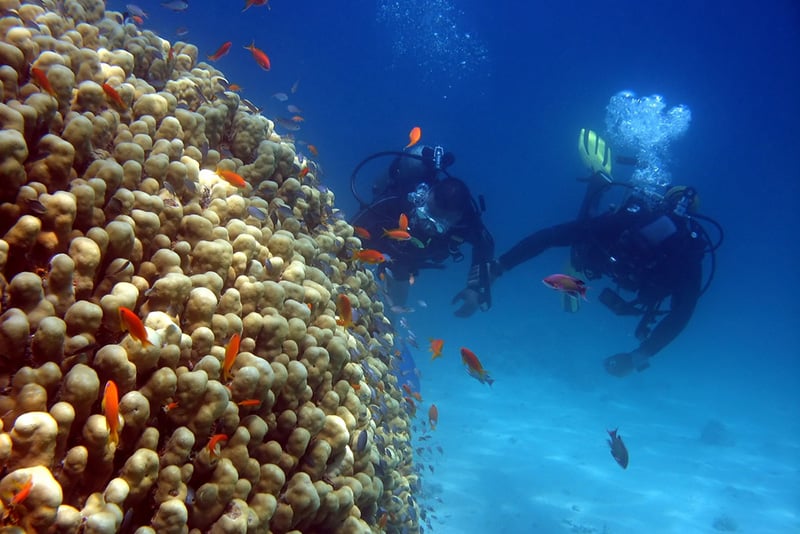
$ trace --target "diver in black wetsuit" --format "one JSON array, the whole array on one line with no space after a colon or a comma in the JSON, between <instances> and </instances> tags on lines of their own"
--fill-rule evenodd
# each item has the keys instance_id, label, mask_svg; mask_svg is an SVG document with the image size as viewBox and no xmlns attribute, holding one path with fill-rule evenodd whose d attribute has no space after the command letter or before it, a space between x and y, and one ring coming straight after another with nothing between
<instances>
[{"instance_id":1,"label":"diver in black wetsuit","mask_svg":"<svg viewBox=\"0 0 800 534\"><path fill-rule=\"evenodd\" d=\"M443 269L445 261L450 258L457 262L464 259L459 247L465 242L472 245L472 260L466 287L455 296L452 303L461 305L454 314L465 317L480 309L486 311L491 305L489 266L494 254L494 241L481 221L481 211L464 182L451 176L446 170L454 161L454 156L439 146L433 147L417 145L403 152L383 152L366 158L353 172L351 184L354 195L362 206L350 224L366 229L371 235L370 239L363 240L364 248L375 249L389 256L391 261L381 265L389 282L391 305L402 306L406 301L411 277L415 276L423 269ZM355 177L362 165L373 158L394 155L387 177L373 187L373 201L368 204L359 197L355 187ZM407 215L411 240L389 239L383 231L398 228L398 220L401 214Z\"/></svg>"},{"instance_id":2,"label":"diver in black wetsuit","mask_svg":"<svg viewBox=\"0 0 800 534\"><path fill-rule=\"evenodd\" d=\"M605 369L612 375L625 376L635 369L641 371L649 367L649 359L672 341L686 326L692 315L698 299L712 279L703 284L702 265L705 254L712 251L712 277L713 273L713 252L721 242L721 229L715 221L696 213L699 198L691 187L674 187L659 201L633 193L616 210L595 216L588 215L601 193L613 183L608 175L598 172L591 177L586 197L577 220L540 230L523 239L504 254L491 267L492 278L535 257L548 248L572 246L572 266L591 280L606 274L619 288L637 293L633 301L626 301L616 292L606 287L599 296L599 300L618 315L643 315L635 333L641 344L635 350L610 356L604 360ZM720 240L714 245L697 218L713 223L720 232ZM669 296L670 303L666 312L660 309Z\"/></svg>"}]
</instances>

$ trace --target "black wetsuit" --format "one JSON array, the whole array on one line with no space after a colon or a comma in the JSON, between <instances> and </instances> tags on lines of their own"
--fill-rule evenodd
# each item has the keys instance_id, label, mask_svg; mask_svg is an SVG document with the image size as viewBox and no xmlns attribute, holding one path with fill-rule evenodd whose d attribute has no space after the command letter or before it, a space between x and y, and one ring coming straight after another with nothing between
<instances>
[{"instance_id":1,"label":"black wetsuit","mask_svg":"<svg viewBox=\"0 0 800 534\"><path fill-rule=\"evenodd\" d=\"M652 211L637 205L627 204L617 211L558 225L538 231L525 238L499 258L500 272L510 269L536 256L548 248L571 245L573 266L590 278L598 278L603 275L609 276L620 288L636 292L636 298L631 302L624 301L614 292L605 289L599 299L619 315L644 315L636 331L640 344L637 350L645 359L657 353L673 340L686 326L692 315L701 292L702 278L702 263L707 243L702 237L704 233L697 222L690 218L679 216L665 209ZM659 309L666 297L670 297L669 309L665 312Z\"/></svg>"},{"instance_id":2,"label":"black wetsuit","mask_svg":"<svg viewBox=\"0 0 800 534\"><path fill-rule=\"evenodd\" d=\"M442 235L426 235L415 228L414 207L405 195L397 194L378 199L360 211L350 223L365 229L371 234L371 239L364 241L364 247L376 249L390 256L391 261L384 265L396 280L408 280L411 275L417 275L421 269L443 269L445 261L449 258L459 262L464 257L458 248L465 242L472 245L472 266L487 264L492 260L494 253L494 241L484 225L476 207L457 225L452 227ZM410 219L410 234L416 239L403 241L394 240L383 236L383 231L398 228L398 220L401 213L405 213Z\"/></svg>"}]
</instances>

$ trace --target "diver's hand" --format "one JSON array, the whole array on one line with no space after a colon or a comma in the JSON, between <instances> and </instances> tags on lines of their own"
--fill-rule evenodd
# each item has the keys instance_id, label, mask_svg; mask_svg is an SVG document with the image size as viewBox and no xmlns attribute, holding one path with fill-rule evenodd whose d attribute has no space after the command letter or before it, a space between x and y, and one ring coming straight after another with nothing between
<instances>
[{"instance_id":1,"label":"diver's hand","mask_svg":"<svg viewBox=\"0 0 800 534\"><path fill-rule=\"evenodd\" d=\"M630 374L633 370L642 371L649 367L648 357L638 351L634 351L630 353L622 353L616 354L605 359L603 363L606 371L610 374L618 377L622 377Z\"/></svg>"},{"instance_id":2,"label":"diver's hand","mask_svg":"<svg viewBox=\"0 0 800 534\"><path fill-rule=\"evenodd\" d=\"M481 304L481 296L479 292L473 288L467 287L454 296L450 304L457 304L463 301L462 305L453 313L458 317L468 317L474 314L476 310L478 310Z\"/></svg>"}]
</instances>

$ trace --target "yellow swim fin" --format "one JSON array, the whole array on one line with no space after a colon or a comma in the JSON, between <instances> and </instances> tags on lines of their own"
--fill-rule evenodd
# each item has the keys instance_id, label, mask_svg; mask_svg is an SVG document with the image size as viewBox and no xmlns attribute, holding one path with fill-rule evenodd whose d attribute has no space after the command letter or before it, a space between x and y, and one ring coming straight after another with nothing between
<instances>
[{"instance_id":1,"label":"yellow swim fin","mask_svg":"<svg viewBox=\"0 0 800 534\"><path fill-rule=\"evenodd\" d=\"M582 162L593 172L604 172L611 176L612 164L612 156L610 147L606 145L605 141L592 130L581 128L578 140L578 149Z\"/></svg>"}]
</instances>

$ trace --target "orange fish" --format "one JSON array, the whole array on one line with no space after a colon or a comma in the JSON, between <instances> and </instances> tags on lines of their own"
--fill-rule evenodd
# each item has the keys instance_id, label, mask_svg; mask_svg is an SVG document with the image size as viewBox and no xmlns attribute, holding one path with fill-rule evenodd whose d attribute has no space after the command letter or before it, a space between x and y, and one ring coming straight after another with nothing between
<instances>
[{"instance_id":1,"label":"orange fish","mask_svg":"<svg viewBox=\"0 0 800 534\"><path fill-rule=\"evenodd\" d=\"M402 229L398 229L388 230L384 229L383 236L389 238L393 240L402 241L406 241L411 239L411 234L407 231Z\"/></svg>"},{"instance_id":2,"label":"orange fish","mask_svg":"<svg viewBox=\"0 0 800 534\"><path fill-rule=\"evenodd\" d=\"M238 406L243 407L255 407L260 406L260 405L262 401L258 399L247 399L241 401L237 403Z\"/></svg>"},{"instance_id":3,"label":"orange fish","mask_svg":"<svg viewBox=\"0 0 800 534\"><path fill-rule=\"evenodd\" d=\"M137 26L139 26L143 25L144 21L143 17L142 17L138 15L131 15L131 18Z\"/></svg>"},{"instance_id":4,"label":"orange fish","mask_svg":"<svg viewBox=\"0 0 800 534\"><path fill-rule=\"evenodd\" d=\"M483 367L477 356L473 352L466 348L461 348L462 361L466 368L468 374L482 383L487 383L491 386L494 381Z\"/></svg>"},{"instance_id":5,"label":"orange fish","mask_svg":"<svg viewBox=\"0 0 800 534\"><path fill-rule=\"evenodd\" d=\"M250 50L253 57L257 64L263 69L269 71L271 66L269 58L264 52L256 47L255 48L254 41L248 46L243 47Z\"/></svg>"},{"instance_id":6,"label":"orange fish","mask_svg":"<svg viewBox=\"0 0 800 534\"><path fill-rule=\"evenodd\" d=\"M103 398L101 405L109 430L109 441L115 445L119 444L119 399L117 386L113 380L108 380L105 386Z\"/></svg>"},{"instance_id":7,"label":"orange fish","mask_svg":"<svg viewBox=\"0 0 800 534\"><path fill-rule=\"evenodd\" d=\"M386 256L378 251L373 249L365 249L355 252L354 258L364 263L371 264L379 264L387 261Z\"/></svg>"},{"instance_id":8,"label":"orange fish","mask_svg":"<svg viewBox=\"0 0 800 534\"><path fill-rule=\"evenodd\" d=\"M421 127L415 126L410 130L409 135L409 144L404 148L409 148L413 146L420 140L421 136Z\"/></svg>"},{"instance_id":9,"label":"orange fish","mask_svg":"<svg viewBox=\"0 0 800 534\"><path fill-rule=\"evenodd\" d=\"M315 157L319 156L319 152L316 146L312 144L308 144L307 147L310 153Z\"/></svg>"},{"instance_id":10,"label":"orange fish","mask_svg":"<svg viewBox=\"0 0 800 534\"><path fill-rule=\"evenodd\" d=\"M162 407L164 408L162 408L165 413L169 413L170 411L178 408L179 407L179 403L177 401L173 401Z\"/></svg>"},{"instance_id":11,"label":"orange fish","mask_svg":"<svg viewBox=\"0 0 800 534\"><path fill-rule=\"evenodd\" d=\"M305 166L298 174L298 178L302 178L306 176L310 172L310 168L309 166Z\"/></svg>"},{"instance_id":12,"label":"orange fish","mask_svg":"<svg viewBox=\"0 0 800 534\"><path fill-rule=\"evenodd\" d=\"M443 348L444 340L442 339L433 339L429 339L430 343L430 351L432 355L431 359L433 360L439 357L441 357L441 353Z\"/></svg>"},{"instance_id":13,"label":"orange fish","mask_svg":"<svg viewBox=\"0 0 800 534\"><path fill-rule=\"evenodd\" d=\"M233 83L229 85L227 89L229 91L238 92L242 90L243 89L239 84Z\"/></svg>"},{"instance_id":14,"label":"orange fish","mask_svg":"<svg viewBox=\"0 0 800 534\"><path fill-rule=\"evenodd\" d=\"M10 502L10 506L14 506L22 503L26 500L30 493L33 486L33 478L31 475L26 482L22 486L19 491L13 497Z\"/></svg>"},{"instance_id":15,"label":"orange fish","mask_svg":"<svg viewBox=\"0 0 800 534\"><path fill-rule=\"evenodd\" d=\"M369 231L366 229L362 227L356 226L354 226L354 233L359 237L363 239L371 239L371 235Z\"/></svg>"},{"instance_id":16,"label":"orange fish","mask_svg":"<svg viewBox=\"0 0 800 534\"><path fill-rule=\"evenodd\" d=\"M235 172L218 168L216 171L216 174L225 180L230 184L238 188L244 188L248 185L244 178Z\"/></svg>"},{"instance_id":17,"label":"orange fish","mask_svg":"<svg viewBox=\"0 0 800 534\"><path fill-rule=\"evenodd\" d=\"M51 84L47 76L45 71L37 67L31 67L30 72L32 77L39 86L52 96L56 96L56 93Z\"/></svg>"},{"instance_id":18,"label":"orange fish","mask_svg":"<svg viewBox=\"0 0 800 534\"><path fill-rule=\"evenodd\" d=\"M299 115L295 115L291 117L291 120L296 123L299 123L304 122L305 119L301 116Z\"/></svg>"},{"instance_id":19,"label":"orange fish","mask_svg":"<svg viewBox=\"0 0 800 534\"><path fill-rule=\"evenodd\" d=\"M207 56L208 60L214 61L218 60L222 57L228 54L232 46L232 41L227 41L220 46L215 53Z\"/></svg>"},{"instance_id":20,"label":"orange fish","mask_svg":"<svg viewBox=\"0 0 800 534\"><path fill-rule=\"evenodd\" d=\"M428 414L431 430L435 430L438 423L438 409L435 404L432 404L429 409Z\"/></svg>"},{"instance_id":21,"label":"orange fish","mask_svg":"<svg viewBox=\"0 0 800 534\"><path fill-rule=\"evenodd\" d=\"M116 106L122 109L127 109L127 105L123 99L116 89L107 83L102 84L102 88L108 99L112 101Z\"/></svg>"},{"instance_id":22,"label":"orange fish","mask_svg":"<svg viewBox=\"0 0 800 534\"><path fill-rule=\"evenodd\" d=\"M336 308L337 314L340 318L336 321L338 325L348 328L355 326L352 319L352 305L350 299L343 292L337 296Z\"/></svg>"},{"instance_id":23,"label":"orange fish","mask_svg":"<svg viewBox=\"0 0 800 534\"><path fill-rule=\"evenodd\" d=\"M409 228L409 221L407 216L405 213L401 213L399 217L398 225L398 229L401 230L406 230L406 232Z\"/></svg>"},{"instance_id":24,"label":"orange fish","mask_svg":"<svg viewBox=\"0 0 800 534\"><path fill-rule=\"evenodd\" d=\"M234 362L239 353L240 341L240 333L234 333L226 347L225 357L222 368L223 376L223 380L227 383L231 378L230 372Z\"/></svg>"},{"instance_id":25,"label":"orange fish","mask_svg":"<svg viewBox=\"0 0 800 534\"><path fill-rule=\"evenodd\" d=\"M207 446L211 458L215 458L219 457L221 445L220 444L221 441L228 441L228 436L225 434L214 434L210 439Z\"/></svg>"},{"instance_id":26,"label":"orange fish","mask_svg":"<svg viewBox=\"0 0 800 534\"><path fill-rule=\"evenodd\" d=\"M154 345L149 340L147 336L147 332L143 323L139 317L131 310L121 306L119 309L121 328L126 331L135 339L141 343L144 348Z\"/></svg>"}]
</instances>

